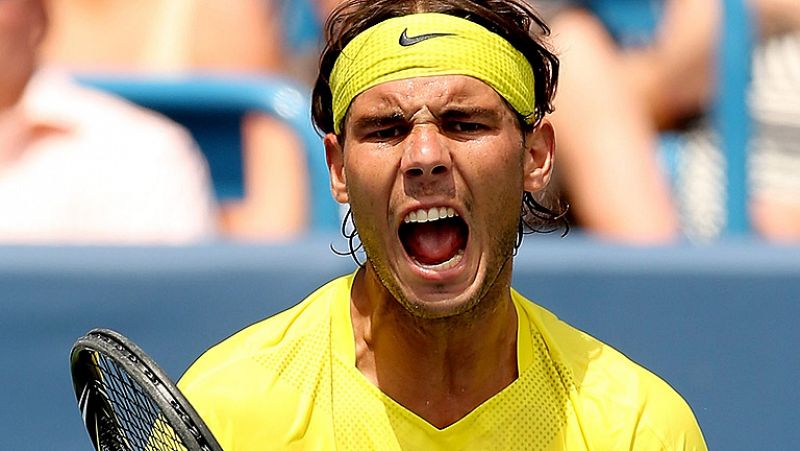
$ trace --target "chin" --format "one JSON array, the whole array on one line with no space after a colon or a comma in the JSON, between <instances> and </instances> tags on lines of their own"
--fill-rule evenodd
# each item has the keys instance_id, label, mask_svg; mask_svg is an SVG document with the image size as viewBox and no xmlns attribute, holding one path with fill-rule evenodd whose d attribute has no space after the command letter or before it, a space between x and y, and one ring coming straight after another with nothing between
<instances>
[{"instance_id":1,"label":"chin","mask_svg":"<svg viewBox=\"0 0 800 451\"><path fill-rule=\"evenodd\" d=\"M470 290L453 294L440 292L426 295L395 296L401 306L413 316L422 319L443 319L450 318L462 315L473 310L480 301L481 297Z\"/></svg>"}]
</instances>

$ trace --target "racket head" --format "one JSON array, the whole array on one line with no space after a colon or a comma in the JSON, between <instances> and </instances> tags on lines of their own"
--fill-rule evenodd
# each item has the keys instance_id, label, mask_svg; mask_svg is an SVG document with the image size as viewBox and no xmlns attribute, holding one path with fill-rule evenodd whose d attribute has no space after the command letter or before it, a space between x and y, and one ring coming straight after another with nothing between
<instances>
[{"instance_id":1,"label":"racket head","mask_svg":"<svg viewBox=\"0 0 800 451\"><path fill-rule=\"evenodd\" d=\"M222 451L220 446L198 414L172 381L153 359L130 340L118 332L108 329L93 329L76 341L71 350L70 363L73 385L81 414L91 440L97 451L116 450L157 450Z\"/></svg>"}]
</instances>

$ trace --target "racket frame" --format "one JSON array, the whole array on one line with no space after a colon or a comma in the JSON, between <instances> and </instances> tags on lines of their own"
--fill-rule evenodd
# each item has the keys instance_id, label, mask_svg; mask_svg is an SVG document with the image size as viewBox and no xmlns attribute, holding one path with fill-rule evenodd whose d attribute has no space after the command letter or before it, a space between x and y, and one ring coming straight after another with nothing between
<instances>
[{"instance_id":1,"label":"racket frame","mask_svg":"<svg viewBox=\"0 0 800 451\"><path fill-rule=\"evenodd\" d=\"M140 387L158 407L171 428L189 451L223 451L205 423L174 383L152 358L127 337L111 329L97 328L90 331L76 341L70 353L70 365L75 393L82 414L83 420L95 447L100 446L97 442L97 431L93 432L92 426L87 420L97 412L84 411L85 407L81 405L86 386L94 380L105 386L96 369L91 367L84 359L91 358L91 353L97 353L112 361L127 373L128 377L137 383ZM116 413L107 396L91 387L97 393L111 412ZM118 422L115 413L113 421Z\"/></svg>"}]
</instances>

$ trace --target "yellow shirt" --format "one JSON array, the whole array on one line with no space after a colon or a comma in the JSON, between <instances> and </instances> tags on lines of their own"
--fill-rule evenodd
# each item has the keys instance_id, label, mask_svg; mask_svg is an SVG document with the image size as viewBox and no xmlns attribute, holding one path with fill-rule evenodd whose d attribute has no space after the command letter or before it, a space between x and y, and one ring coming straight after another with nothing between
<instances>
[{"instance_id":1,"label":"yellow shirt","mask_svg":"<svg viewBox=\"0 0 800 451\"><path fill-rule=\"evenodd\" d=\"M295 307L246 328L204 353L186 373L178 384L226 451L277 449L418 450L707 450L691 409L679 395L663 381L608 346L566 324L512 290L512 298L518 314L518 379L453 425L439 430L383 394L356 369L353 333L349 313L352 278L353 274L328 283Z\"/></svg>"}]
</instances>

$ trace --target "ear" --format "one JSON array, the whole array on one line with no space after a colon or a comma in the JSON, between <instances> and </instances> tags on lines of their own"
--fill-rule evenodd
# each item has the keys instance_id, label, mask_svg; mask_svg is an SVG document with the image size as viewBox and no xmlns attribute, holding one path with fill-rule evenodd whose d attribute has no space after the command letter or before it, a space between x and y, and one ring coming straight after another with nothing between
<instances>
[{"instance_id":1,"label":"ear","mask_svg":"<svg viewBox=\"0 0 800 451\"><path fill-rule=\"evenodd\" d=\"M349 202L344 165L344 153L343 146L340 144L336 135L332 133L328 133L324 138L327 165L328 165L332 193L335 200L340 203L345 203Z\"/></svg>"},{"instance_id":2,"label":"ear","mask_svg":"<svg viewBox=\"0 0 800 451\"><path fill-rule=\"evenodd\" d=\"M548 184L551 178L553 170L555 143L555 134L552 126L550 122L544 119L535 129L526 133L525 138L524 173L524 190L530 192L538 192L545 188Z\"/></svg>"}]
</instances>

